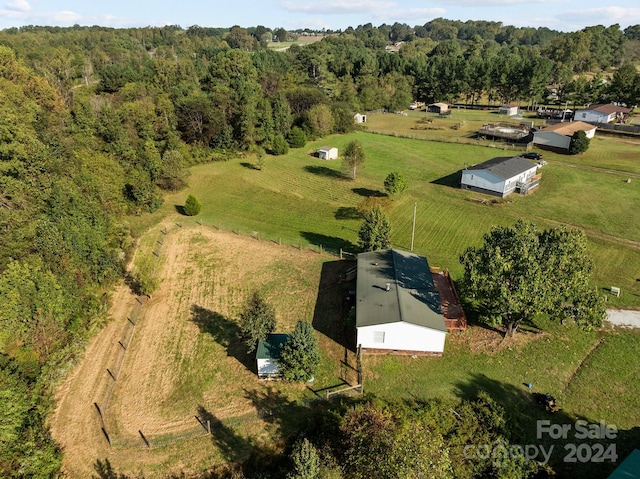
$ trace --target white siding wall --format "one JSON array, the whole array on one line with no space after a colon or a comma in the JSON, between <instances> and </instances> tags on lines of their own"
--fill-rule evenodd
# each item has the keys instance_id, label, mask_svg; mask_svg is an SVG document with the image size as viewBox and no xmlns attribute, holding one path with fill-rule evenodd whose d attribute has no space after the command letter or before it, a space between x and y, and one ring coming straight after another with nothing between
<instances>
[{"instance_id":1,"label":"white siding wall","mask_svg":"<svg viewBox=\"0 0 640 479\"><path fill-rule=\"evenodd\" d=\"M600 123L607 123L611 121L615 118L615 113L608 115L593 110L577 111L573 120L580 121Z\"/></svg>"},{"instance_id":2,"label":"white siding wall","mask_svg":"<svg viewBox=\"0 0 640 479\"><path fill-rule=\"evenodd\" d=\"M560 134L553 132L548 132L540 131L534 133L534 144L542 145L552 147L567 149L569 148L571 138L568 136Z\"/></svg>"},{"instance_id":3,"label":"white siding wall","mask_svg":"<svg viewBox=\"0 0 640 479\"><path fill-rule=\"evenodd\" d=\"M463 185L467 185L487 190L493 191L500 194L504 193L506 188L505 181L497 177L486 171L480 170L463 170L461 183Z\"/></svg>"},{"instance_id":4,"label":"white siding wall","mask_svg":"<svg viewBox=\"0 0 640 479\"><path fill-rule=\"evenodd\" d=\"M271 359L257 359L258 376L261 377L277 375L278 373L278 361Z\"/></svg>"},{"instance_id":5,"label":"white siding wall","mask_svg":"<svg viewBox=\"0 0 640 479\"><path fill-rule=\"evenodd\" d=\"M414 351L433 352L442 353L444 348L446 333L442 331L438 331L408 323L399 322L380 325L361 327L357 328L357 343L364 348Z\"/></svg>"}]
</instances>

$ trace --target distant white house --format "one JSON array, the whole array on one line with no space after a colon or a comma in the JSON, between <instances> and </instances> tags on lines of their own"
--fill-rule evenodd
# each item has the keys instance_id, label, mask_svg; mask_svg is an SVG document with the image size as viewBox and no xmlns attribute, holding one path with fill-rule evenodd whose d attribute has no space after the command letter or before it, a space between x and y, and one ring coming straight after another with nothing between
<instances>
[{"instance_id":1,"label":"distant white house","mask_svg":"<svg viewBox=\"0 0 640 479\"><path fill-rule=\"evenodd\" d=\"M461 188L502 197L506 196L515 191L525 195L539 185L540 176L537 172L538 165L520 156L515 157L498 157L467 168L462 171Z\"/></svg>"},{"instance_id":2,"label":"distant white house","mask_svg":"<svg viewBox=\"0 0 640 479\"><path fill-rule=\"evenodd\" d=\"M367 120L367 116L363 114L357 113L354 116L355 123L359 124L361 123L365 123Z\"/></svg>"},{"instance_id":3,"label":"distant white house","mask_svg":"<svg viewBox=\"0 0 640 479\"><path fill-rule=\"evenodd\" d=\"M365 352L438 355L443 354L447 328L443 314L439 292L435 284L426 257L393 249L388 249L358 254L357 260L356 315L357 343Z\"/></svg>"},{"instance_id":4,"label":"distant white house","mask_svg":"<svg viewBox=\"0 0 640 479\"><path fill-rule=\"evenodd\" d=\"M574 119L586 122L597 123L608 123L618 119L622 120L630 113L631 109L611 104L595 104L586 109L576 111Z\"/></svg>"},{"instance_id":5,"label":"distant white house","mask_svg":"<svg viewBox=\"0 0 640 479\"><path fill-rule=\"evenodd\" d=\"M588 139L594 138L597 127L582 121L573 121L548 126L538 131L534 132L533 142L537 145L554 148L564 149L569 150L571 139L573 134L578 131L584 131Z\"/></svg>"},{"instance_id":6,"label":"distant white house","mask_svg":"<svg viewBox=\"0 0 640 479\"><path fill-rule=\"evenodd\" d=\"M518 107L516 106L504 105L505 106L500 106L497 113L509 116L513 116L518 114Z\"/></svg>"},{"instance_id":7,"label":"distant white house","mask_svg":"<svg viewBox=\"0 0 640 479\"><path fill-rule=\"evenodd\" d=\"M319 148L317 153L319 158L325 160L337 159L338 157L338 149L335 147L324 146L324 147Z\"/></svg>"},{"instance_id":8,"label":"distant white house","mask_svg":"<svg viewBox=\"0 0 640 479\"><path fill-rule=\"evenodd\" d=\"M281 350L283 346L289 338L289 334L268 334L264 340L259 341L256 356L258 376L262 378L278 377L280 374L278 361L280 357Z\"/></svg>"}]
</instances>

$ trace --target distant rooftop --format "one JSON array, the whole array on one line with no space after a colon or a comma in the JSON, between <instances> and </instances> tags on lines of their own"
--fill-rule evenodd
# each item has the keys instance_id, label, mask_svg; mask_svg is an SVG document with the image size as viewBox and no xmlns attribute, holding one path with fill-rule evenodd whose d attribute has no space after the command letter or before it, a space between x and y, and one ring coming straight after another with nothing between
<instances>
[{"instance_id":1,"label":"distant rooftop","mask_svg":"<svg viewBox=\"0 0 640 479\"><path fill-rule=\"evenodd\" d=\"M631 110L625 107L619 106L610 103L608 104L597 104L591 105L584 110L593 110L608 115L614 113L629 113Z\"/></svg>"},{"instance_id":2,"label":"distant rooftop","mask_svg":"<svg viewBox=\"0 0 640 479\"><path fill-rule=\"evenodd\" d=\"M575 132L580 131L588 131L592 130L596 128L595 126L585 122L579 121L571 121L573 122L557 123L557 124L548 126L539 131L546 132L553 132L564 135L568 136L572 136Z\"/></svg>"}]
</instances>

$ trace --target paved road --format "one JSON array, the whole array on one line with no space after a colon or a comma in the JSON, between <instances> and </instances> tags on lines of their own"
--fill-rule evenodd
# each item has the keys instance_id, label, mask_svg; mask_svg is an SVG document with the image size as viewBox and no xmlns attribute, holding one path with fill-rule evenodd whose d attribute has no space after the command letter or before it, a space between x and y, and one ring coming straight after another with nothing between
<instances>
[{"instance_id":1,"label":"paved road","mask_svg":"<svg viewBox=\"0 0 640 479\"><path fill-rule=\"evenodd\" d=\"M627 327L640 328L640 311L636 310L620 310L610 309L606 311L608 316L607 320L612 324L618 326L623 326Z\"/></svg>"}]
</instances>

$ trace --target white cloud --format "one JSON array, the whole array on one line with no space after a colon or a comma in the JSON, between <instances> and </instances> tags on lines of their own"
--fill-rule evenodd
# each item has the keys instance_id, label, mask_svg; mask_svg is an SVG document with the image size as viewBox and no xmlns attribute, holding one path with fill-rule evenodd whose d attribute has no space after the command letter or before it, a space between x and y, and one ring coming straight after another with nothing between
<instances>
[{"instance_id":1,"label":"white cloud","mask_svg":"<svg viewBox=\"0 0 640 479\"><path fill-rule=\"evenodd\" d=\"M328 2L308 2L302 3L286 1L281 3L282 8L290 12L304 13L309 14L325 14L329 15L338 14L370 14L396 7L398 5L394 2L374 0L361 0L357 1L341 0L336 0Z\"/></svg>"},{"instance_id":2,"label":"white cloud","mask_svg":"<svg viewBox=\"0 0 640 479\"><path fill-rule=\"evenodd\" d=\"M27 12L31 11L31 7L29 3L25 0L14 0L14 1L7 3L5 6L6 9L11 11L20 12Z\"/></svg>"},{"instance_id":3,"label":"white cloud","mask_svg":"<svg viewBox=\"0 0 640 479\"><path fill-rule=\"evenodd\" d=\"M584 25L609 25L617 23L621 24L623 27L636 24L640 24L640 8L629 8L614 6L600 7L568 11L556 16L563 21Z\"/></svg>"},{"instance_id":4,"label":"white cloud","mask_svg":"<svg viewBox=\"0 0 640 479\"><path fill-rule=\"evenodd\" d=\"M478 1L470 0L456 0L447 3L454 5L465 5L482 8L483 7L497 7L510 6L525 5L548 3L557 3L557 0L482 0Z\"/></svg>"}]
</instances>

